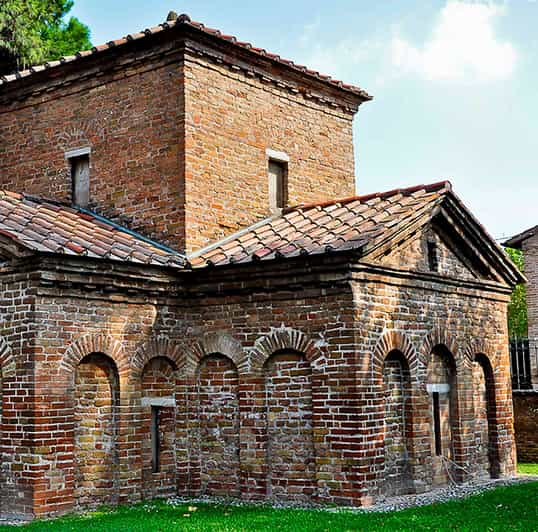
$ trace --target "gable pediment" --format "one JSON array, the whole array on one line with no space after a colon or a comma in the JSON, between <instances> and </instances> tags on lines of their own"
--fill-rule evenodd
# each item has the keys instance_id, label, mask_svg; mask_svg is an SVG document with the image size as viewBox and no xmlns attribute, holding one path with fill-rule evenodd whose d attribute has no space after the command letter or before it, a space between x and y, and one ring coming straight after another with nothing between
<instances>
[{"instance_id":1,"label":"gable pediment","mask_svg":"<svg viewBox=\"0 0 538 532\"><path fill-rule=\"evenodd\" d=\"M452 278L471 281L480 280L500 283L510 286L526 281L524 277L517 269L503 250L476 220L456 196L451 192L446 194L442 201L429 213L403 224L401 232L396 232L383 242L379 242L377 246L366 251L363 260L371 263L412 272L433 273L429 258L428 243L435 244L438 267L436 273Z\"/></svg>"}]
</instances>

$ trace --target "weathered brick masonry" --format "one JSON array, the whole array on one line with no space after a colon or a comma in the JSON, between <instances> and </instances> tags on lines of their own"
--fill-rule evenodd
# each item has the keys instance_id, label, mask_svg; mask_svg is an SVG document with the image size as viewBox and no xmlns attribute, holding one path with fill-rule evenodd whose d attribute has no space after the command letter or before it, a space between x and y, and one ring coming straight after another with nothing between
<instances>
[{"instance_id":1,"label":"weathered brick masonry","mask_svg":"<svg viewBox=\"0 0 538 532\"><path fill-rule=\"evenodd\" d=\"M361 505L386 495L426 491L436 485L486 476L511 475L515 469L506 315L510 288L522 278L445 182L332 202L331 196L349 196L354 189L351 118L367 95L181 18L174 22L40 71L0 83L0 180L3 187L54 198L61 203L0 191L0 413L0 517L32 518L96 506L170 495L228 495L248 500L309 501ZM70 206L70 179L64 151L91 147L90 211ZM268 214L267 149L287 154L287 203L318 203L287 208L260 223ZM112 223L118 221L146 236L129 231Z\"/></svg>"}]
</instances>

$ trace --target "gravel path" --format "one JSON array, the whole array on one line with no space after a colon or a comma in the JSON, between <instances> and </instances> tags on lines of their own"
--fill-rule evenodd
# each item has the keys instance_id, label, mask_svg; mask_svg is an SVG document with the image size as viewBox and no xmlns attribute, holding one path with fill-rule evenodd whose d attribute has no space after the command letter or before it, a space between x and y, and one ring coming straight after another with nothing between
<instances>
[{"instance_id":1,"label":"gravel path","mask_svg":"<svg viewBox=\"0 0 538 532\"><path fill-rule=\"evenodd\" d=\"M538 481L538 475L519 475L514 477L495 479L476 480L461 484L454 484L434 489L426 493L420 494L397 496L380 499L372 506L356 508L357 507L346 507L345 510L360 512L386 512L427 505L435 503L443 503L451 500L462 499L501 486L506 486L533 481Z\"/></svg>"},{"instance_id":2,"label":"gravel path","mask_svg":"<svg viewBox=\"0 0 538 532\"><path fill-rule=\"evenodd\" d=\"M465 498L500 486L506 486L533 481L538 481L538 475L519 475L514 477L495 479L474 480L463 484L454 484L434 489L426 493L390 497L379 499L374 505L362 507L349 507L345 506L331 507L319 504L289 503L270 503L262 501L258 502L213 497L191 498L173 498L168 500L169 504L175 505L203 503L212 504L217 503L238 506L256 505L275 508L290 508L321 509L329 511L374 512L387 512L436 503L441 503L453 500Z\"/></svg>"}]
</instances>

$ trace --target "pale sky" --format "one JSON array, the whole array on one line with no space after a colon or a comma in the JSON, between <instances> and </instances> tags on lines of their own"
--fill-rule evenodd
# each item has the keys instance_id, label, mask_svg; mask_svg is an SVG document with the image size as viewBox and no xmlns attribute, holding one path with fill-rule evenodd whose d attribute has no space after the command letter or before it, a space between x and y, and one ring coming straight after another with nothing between
<instances>
[{"instance_id":1,"label":"pale sky","mask_svg":"<svg viewBox=\"0 0 538 532\"><path fill-rule=\"evenodd\" d=\"M354 123L357 189L359 194L450 179L456 192L495 238L509 236L538 223L538 3L534 0L483 1L459 0L374 0L292 1L274 0L270 2L182 0L75 0L74 14L91 27L93 44L100 44L164 21L169 10L186 13L193 19L342 80L363 87L375 98L361 107Z\"/></svg>"}]
</instances>

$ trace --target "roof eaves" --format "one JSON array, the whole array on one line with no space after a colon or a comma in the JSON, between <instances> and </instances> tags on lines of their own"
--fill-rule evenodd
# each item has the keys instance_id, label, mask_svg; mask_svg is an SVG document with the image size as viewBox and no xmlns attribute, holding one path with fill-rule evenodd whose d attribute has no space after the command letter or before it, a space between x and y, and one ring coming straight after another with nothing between
<instances>
[{"instance_id":1,"label":"roof eaves","mask_svg":"<svg viewBox=\"0 0 538 532\"><path fill-rule=\"evenodd\" d=\"M512 248L521 249L522 242L533 236L538 233L538 225L536 225L511 237L502 243L502 246Z\"/></svg>"},{"instance_id":2,"label":"roof eaves","mask_svg":"<svg viewBox=\"0 0 538 532\"><path fill-rule=\"evenodd\" d=\"M11 74L0 76L0 86L30 76L35 73L56 68L56 67L75 62L80 59L104 52L108 50L122 46L132 41L145 38L175 27L189 27L204 34L232 44L237 47L263 57L275 63L282 65L327 84L358 96L365 102L374 98L360 87L348 84L317 71L311 70L288 59L283 58L276 54L268 52L264 49L255 47L250 43L238 40L235 36L223 34L220 30L209 28L200 22L192 21L188 15L182 14L175 20L169 20L157 26L149 28L137 33L129 34L119 39L109 41L104 44L93 46L90 50L80 51L73 55L62 57L58 60L47 62L41 65L36 65L22 71L18 71Z\"/></svg>"}]
</instances>

